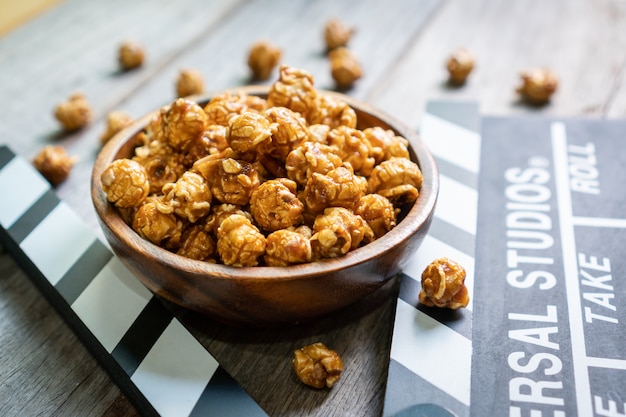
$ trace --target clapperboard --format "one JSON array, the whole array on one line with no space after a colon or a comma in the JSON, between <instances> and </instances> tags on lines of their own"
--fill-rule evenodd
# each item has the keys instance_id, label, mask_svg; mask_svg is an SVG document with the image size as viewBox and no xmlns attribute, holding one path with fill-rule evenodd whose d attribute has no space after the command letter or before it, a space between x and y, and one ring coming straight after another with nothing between
<instances>
[{"instance_id":1,"label":"clapperboard","mask_svg":"<svg viewBox=\"0 0 626 417\"><path fill-rule=\"evenodd\" d=\"M626 120L556 119L533 117L485 117L478 123L478 112L467 103L430 103L423 118L421 134L439 163L442 187L431 232L402 276L395 320L384 414L397 417L446 416L554 416L626 416L626 206ZM439 311L419 306L420 275L427 263L440 256L449 256L466 266L472 303L462 312ZM464 154L469 160L459 161L455 156Z\"/></svg>"},{"instance_id":2,"label":"clapperboard","mask_svg":"<svg viewBox=\"0 0 626 417\"><path fill-rule=\"evenodd\" d=\"M57 197L46 180L24 159L15 155L7 146L0 146L0 193L6 197L0 205L0 242L13 256L136 407L144 415L179 416L263 416L267 415L215 359L145 286L141 284L83 222L71 208Z\"/></svg>"}]
</instances>

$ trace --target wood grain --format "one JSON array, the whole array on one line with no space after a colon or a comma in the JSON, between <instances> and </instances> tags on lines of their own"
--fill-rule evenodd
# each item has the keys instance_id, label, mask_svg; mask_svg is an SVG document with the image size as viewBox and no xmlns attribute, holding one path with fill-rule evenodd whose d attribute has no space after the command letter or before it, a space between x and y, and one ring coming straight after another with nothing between
<instances>
[{"instance_id":1,"label":"wood grain","mask_svg":"<svg viewBox=\"0 0 626 417\"><path fill-rule=\"evenodd\" d=\"M347 93L399 118L410 126L418 129L426 101L439 98L479 101L482 113L504 115L626 117L626 3L622 0L508 0L427 0L361 1L177 0L83 2L77 0L63 2L0 39L0 115L0 141L29 159L46 143L61 144L81 159L69 179L57 191L94 230L98 230L89 196L89 177L107 112L122 108L137 117L174 99L174 78L181 67L194 67L202 72L210 92L250 83L245 60L248 46L259 38L267 38L283 48L283 62L312 71L318 88L333 88L321 35L322 24L330 17L338 17L358 29L350 45L363 63L364 77ZM272 416L378 416L382 409L396 288L393 283L370 298L332 317L281 331L244 331L215 323L193 314L172 308L192 331ZM5 254L0 254L0 415L137 415L136 411L14 262ZM342 353L347 370L340 384L329 391L315 391L296 383L290 368L291 351L300 345L320 340ZM560 88L548 106L532 107L520 102L515 92L521 70L546 65L558 72ZM53 106L74 91L83 91L93 105L94 119L88 128L72 134L62 133L52 115ZM462 45L475 55L477 66L466 84L455 89L447 85L444 63L448 53ZM117 46L123 39L136 38L146 46L148 57L144 68L120 73L116 59Z\"/></svg>"}]
</instances>

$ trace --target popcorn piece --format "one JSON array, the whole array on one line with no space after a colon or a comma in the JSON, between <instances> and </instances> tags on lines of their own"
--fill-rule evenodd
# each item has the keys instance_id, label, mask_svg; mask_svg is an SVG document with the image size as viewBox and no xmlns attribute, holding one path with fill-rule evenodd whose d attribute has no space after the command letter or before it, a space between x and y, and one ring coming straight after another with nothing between
<instances>
[{"instance_id":1,"label":"popcorn piece","mask_svg":"<svg viewBox=\"0 0 626 417\"><path fill-rule=\"evenodd\" d=\"M310 241L308 236L296 230L282 229L273 232L267 236L266 243L266 248L265 261L268 266L285 266L303 263L310 262L312 258L312 253Z\"/></svg>"},{"instance_id":2,"label":"popcorn piece","mask_svg":"<svg viewBox=\"0 0 626 417\"><path fill-rule=\"evenodd\" d=\"M343 363L338 353L328 348L322 343L318 342L301 348L294 351L294 355L293 364L295 372L299 379L305 384L317 388L332 388L339 379L344 368Z\"/></svg>"},{"instance_id":3,"label":"popcorn piece","mask_svg":"<svg viewBox=\"0 0 626 417\"><path fill-rule=\"evenodd\" d=\"M368 194L361 197L354 211L354 212L362 217L368 224L374 233L375 237L379 238L396 226L396 219L397 211L388 199L378 194Z\"/></svg>"},{"instance_id":4,"label":"popcorn piece","mask_svg":"<svg viewBox=\"0 0 626 417\"><path fill-rule=\"evenodd\" d=\"M172 103L169 107L161 111L161 133L169 145L178 150L183 150L190 146L193 141L198 137L202 135L208 125L208 117L202 108L197 103L183 98L179 98Z\"/></svg>"},{"instance_id":5,"label":"popcorn piece","mask_svg":"<svg viewBox=\"0 0 626 417\"><path fill-rule=\"evenodd\" d=\"M464 83L474 67L474 60L471 54L465 49L461 48L451 54L447 61L446 65L449 75L449 79L451 83L460 85Z\"/></svg>"},{"instance_id":6,"label":"popcorn piece","mask_svg":"<svg viewBox=\"0 0 626 417\"><path fill-rule=\"evenodd\" d=\"M150 186L147 173L141 164L131 159L119 159L112 162L101 174L101 179L104 192L107 194L107 199L118 207L124 208L137 207L141 205L149 194Z\"/></svg>"},{"instance_id":7,"label":"popcorn piece","mask_svg":"<svg viewBox=\"0 0 626 417\"><path fill-rule=\"evenodd\" d=\"M540 69L534 69L526 71L521 74L522 85L517 88L517 91L523 98L532 103L540 105L548 102L557 89L558 85L558 81L557 77L553 71L547 68Z\"/></svg>"},{"instance_id":8,"label":"popcorn piece","mask_svg":"<svg viewBox=\"0 0 626 417\"><path fill-rule=\"evenodd\" d=\"M469 296L467 288L464 283L466 275L466 272L461 265L447 258L439 258L430 263L425 269L422 274L422 288L419 294L419 301L426 306L455 309L466 307L469 302Z\"/></svg>"},{"instance_id":9,"label":"popcorn piece","mask_svg":"<svg viewBox=\"0 0 626 417\"><path fill-rule=\"evenodd\" d=\"M314 87L314 79L312 75L306 71L285 65L281 65L279 73L279 79L271 87L268 93L268 107L286 107L294 111L300 113L305 119L313 107L317 93Z\"/></svg>"},{"instance_id":10,"label":"popcorn piece","mask_svg":"<svg viewBox=\"0 0 626 417\"><path fill-rule=\"evenodd\" d=\"M90 122L92 115L90 104L82 93L75 93L66 101L59 103L55 108L54 114L56 118L62 125L65 130L72 131L80 129L87 125Z\"/></svg>"},{"instance_id":11,"label":"popcorn piece","mask_svg":"<svg viewBox=\"0 0 626 417\"><path fill-rule=\"evenodd\" d=\"M375 167L369 179L368 193L377 193L389 199L394 205L398 205L413 202L418 198L423 179L421 171L415 163L407 159L394 157L383 162Z\"/></svg>"},{"instance_id":12,"label":"popcorn piece","mask_svg":"<svg viewBox=\"0 0 626 417\"><path fill-rule=\"evenodd\" d=\"M202 74L198 71L194 69L185 68L187 69L181 69L176 80L176 89L177 97L181 98L187 96L201 94L204 90L204 80Z\"/></svg>"},{"instance_id":13,"label":"popcorn piece","mask_svg":"<svg viewBox=\"0 0 626 417\"><path fill-rule=\"evenodd\" d=\"M124 70L128 70L136 68L142 65L144 61L145 57L145 53L144 48L140 44L135 41L129 41L131 40L121 43L118 53L118 59L121 66Z\"/></svg>"},{"instance_id":14,"label":"popcorn piece","mask_svg":"<svg viewBox=\"0 0 626 417\"><path fill-rule=\"evenodd\" d=\"M363 243L371 242L374 238L373 232L369 226L361 217L346 209L341 207L332 207L326 209L322 215L317 216L314 223L313 230L314 234L311 238L311 243L314 259L331 258L340 256L345 254L352 249L356 249Z\"/></svg>"},{"instance_id":15,"label":"popcorn piece","mask_svg":"<svg viewBox=\"0 0 626 417\"><path fill-rule=\"evenodd\" d=\"M269 42L262 40L253 44L249 52L247 63L255 78L259 80L264 80L268 79L272 71L279 63L282 53L280 49Z\"/></svg>"},{"instance_id":16,"label":"popcorn piece","mask_svg":"<svg viewBox=\"0 0 626 417\"><path fill-rule=\"evenodd\" d=\"M345 47L352 37L355 31L354 28L348 26L337 18L332 18L325 24L324 28L323 35L327 50L332 50L339 47Z\"/></svg>"},{"instance_id":17,"label":"popcorn piece","mask_svg":"<svg viewBox=\"0 0 626 417\"><path fill-rule=\"evenodd\" d=\"M258 265L258 258L265 254L266 244L264 235L252 224L248 218L242 215L234 214L223 220L218 229L218 234L217 249L221 259L226 265L239 266L254 266Z\"/></svg>"},{"instance_id":18,"label":"popcorn piece","mask_svg":"<svg viewBox=\"0 0 626 417\"><path fill-rule=\"evenodd\" d=\"M46 145L35 157L32 162L34 167L49 181L52 186L56 186L65 181L69 175L73 166L77 158L68 156L68 155L63 147L59 146Z\"/></svg>"},{"instance_id":19,"label":"popcorn piece","mask_svg":"<svg viewBox=\"0 0 626 417\"><path fill-rule=\"evenodd\" d=\"M273 231L299 225L302 221L303 203L297 198L295 194L297 186L294 181L284 178L279 178L264 182L252 193L250 204L250 210L253 217L257 224L263 229L267 231Z\"/></svg>"},{"instance_id":20,"label":"popcorn piece","mask_svg":"<svg viewBox=\"0 0 626 417\"><path fill-rule=\"evenodd\" d=\"M336 83L338 88L343 89L350 89L356 81L362 77L362 72L361 65L354 53L345 47L340 47L331 51L328 56L331 68L331 74Z\"/></svg>"},{"instance_id":21,"label":"popcorn piece","mask_svg":"<svg viewBox=\"0 0 626 417\"><path fill-rule=\"evenodd\" d=\"M174 212L180 217L188 220L189 222L194 223L199 219L207 215L210 211L212 195L207 184L201 175L187 171L174 183L169 183L164 185L162 189L164 196L164 203L171 206Z\"/></svg>"}]
</instances>

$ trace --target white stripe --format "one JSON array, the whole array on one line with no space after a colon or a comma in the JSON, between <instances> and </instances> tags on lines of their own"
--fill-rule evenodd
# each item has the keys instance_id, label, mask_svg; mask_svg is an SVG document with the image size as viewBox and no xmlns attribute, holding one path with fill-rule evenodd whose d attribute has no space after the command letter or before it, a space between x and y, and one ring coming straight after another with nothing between
<instances>
[{"instance_id":1,"label":"white stripe","mask_svg":"<svg viewBox=\"0 0 626 417\"><path fill-rule=\"evenodd\" d=\"M94 232L85 225L65 203L61 202L32 231L22 242L19 246L51 284L55 285L96 239Z\"/></svg>"},{"instance_id":2,"label":"white stripe","mask_svg":"<svg viewBox=\"0 0 626 417\"><path fill-rule=\"evenodd\" d=\"M420 135L425 142L433 154L438 158L444 159L454 164L462 167L474 173L479 173L480 155L480 134L467 129L441 118L425 112L422 119Z\"/></svg>"},{"instance_id":3,"label":"white stripe","mask_svg":"<svg viewBox=\"0 0 626 417\"><path fill-rule=\"evenodd\" d=\"M426 315L398 298L391 353L391 358L440 389L452 396L462 403L469 406L470 400L471 365L471 341Z\"/></svg>"},{"instance_id":4,"label":"white stripe","mask_svg":"<svg viewBox=\"0 0 626 417\"><path fill-rule=\"evenodd\" d=\"M149 290L141 284L121 262L117 257L113 257L92 281L71 306L78 316L108 352L111 353L146 305L152 296Z\"/></svg>"},{"instance_id":5,"label":"white stripe","mask_svg":"<svg viewBox=\"0 0 626 417\"><path fill-rule=\"evenodd\" d=\"M476 235L478 194L477 190L449 178L440 174L440 187L437 205L434 215L439 218L473 235Z\"/></svg>"},{"instance_id":6,"label":"white stripe","mask_svg":"<svg viewBox=\"0 0 626 417\"><path fill-rule=\"evenodd\" d=\"M597 367L610 369L621 370L626 370L626 360L620 359L601 358L595 357L587 357L587 365L591 367Z\"/></svg>"},{"instance_id":7,"label":"white stripe","mask_svg":"<svg viewBox=\"0 0 626 417\"><path fill-rule=\"evenodd\" d=\"M466 279L465 283L470 295L470 302L466 308L471 311L473 308L473 293L474 273L475 263L474 258L469 256L446 243L429 235L427 235L422 244L416 253L405 267L403 272L419 282L421 279L421 274L429 263L436 259L443 257L448 257L463 266L466 271Z\"/></svg>"},{"instance_id":8,"label":"white stripe","mask_svg":"<svg viewBox=\"0 0 626 417\"><path fill-rule=\"evenodd\" d=\"M0 192L3 197L0 206L0 225L7 229L39 199L50 187L49 183L39 175L30 164L20 157L14 157L0 172Z\"/></svg>"},{"instance_id":9,"label":"white stripe","mask_svg":"<svg viewBox=\"0 0 626 417\"><path fill-rule=\"evenodd\" d=\"M619 228L626 228L626 219L612 218L605 218L583 217L573 217L572 221L575 226L589 226L596 227Z\"/></svg>"},{"instance_id":10,"label":"white stripe","mask_svg":"<svg viewBox=\"0 0 626 417\"><path fill-rule=\"evenodd\" d=\"M588 372L585 365L586 349L584 334L583 315L580 299L580 293L577 262L571 198L569 187L567 142L565 126L562 122L553 122L551 128L556 190L559 212L559 222L562 244L562 251L569 316L573 364L578 414L583 415L593 415L590 384Z\"/></svg>"},{"instance_id":11,"label":"white stripe","mask_svg":"<svg viewBox=\"0 0 626 417\"><path fill-rule=\"evenodd\" d=\"M189 415L212 376L218 368L218 363L204 348L175 318L160 337L132 376L132 380L160 415L172 417Z\"/></svg>"}]
</instances>

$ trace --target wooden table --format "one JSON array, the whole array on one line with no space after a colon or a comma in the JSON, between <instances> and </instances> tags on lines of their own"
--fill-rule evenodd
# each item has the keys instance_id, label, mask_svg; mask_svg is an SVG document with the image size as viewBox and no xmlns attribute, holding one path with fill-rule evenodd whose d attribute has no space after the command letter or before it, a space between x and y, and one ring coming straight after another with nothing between
<instances>
[{"instance_id":1,"label":"wooden table","mask_svg":"<svg viewBox=\"0 0 626 417\"><path fill-rule=\"evenodd\" d=\"M363 64L364 76L348 94L394 115L416 130L428 99L477 100L484 114L497 115L626 117L626 2L619 0L581 0L559 1L529 0L453 0L337 1L333 0L227 1L212 0L78 1L63 1L43 14L0 38L0 141L29 160L45 143L61 144L80 159L69 179L56 190L93 229L98 229L89 196L89 177L107 112L122 108L137 117L174 99L174 79L182 66L200 69L210 92L250 83L246 52L253 42L264 37L283 48L282 62L311 71L319 88L333 89L321 34L324 23L334 15L358 29L350 45ZM293 328L267 331L244 331L220 325L191 314L180 313L180 318L270 415L376 416L382 413L394 310L395 286L393 282L371 297L329 318ZM138 413L8 254L0 253L0 415L133 415ZM293 349L314 341L322 341L341 353L347 367L340 385L329 391L311 390L296 382L290 362ZM515 91L521 70L545 65L559 75L560 86L550 105L534 108L520 101ZM63 133L51 113L54 105L75 91L83 91L92 105L95 117L89 127L73 134ZM447 83L444 62L451 51L462 46L469 49L478 63L467 84L453 89ZM146 46L148 59L140 70L122 73L116 61L118 44L132 37Z\"/></svg>"}]
</instances>

